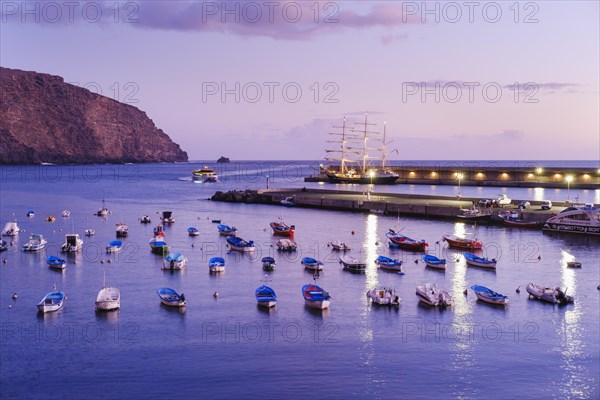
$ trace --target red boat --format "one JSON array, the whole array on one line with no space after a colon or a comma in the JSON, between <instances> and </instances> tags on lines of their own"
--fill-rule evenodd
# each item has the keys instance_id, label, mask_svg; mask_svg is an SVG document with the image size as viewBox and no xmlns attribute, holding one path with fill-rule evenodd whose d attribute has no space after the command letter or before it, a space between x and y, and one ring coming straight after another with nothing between
<instances>
[{"instance_id":1,"label":"red boat","mask_svg":"<svg viewBox=\"0 0 600 400\"><path fill-rule=\"evenodd\" d=\"M273 231L274 236L275 235L282 236L286 236L290 237L294 236L295 229L295 225L293 225L289 226L282 222L271 222L270 225Z\"/></svg>"},{"instance_id":2,"label":"red boat","mask_svg":"<svg viewBox=\"0 0 600 400\"><path fill-rule=\"evenodd\" d=\"M504 214L506 215L499 215L505 225L524 228L535 228L539 226L539 223L535 221L527 221L520 218L516 215Z\"/></svg>"},{"instance_id":3,"label":"red boat","mask_svg":"<svg viewBox=\"0 0 600 400\"><path fill-rule=\"evenodd\" d=\"M463 249L480 249L484 246L482 242L475 239L471 239L463 238L453 235L444 235L443 240L447 242L450 248L451 247Z\"/></svg>"},{"instance_id":4,"label":"red boat","mask_svg":"<svg viewBox=\"0 0 600 400\"><path fill-rule=\"evenodd\" d=\"M413 251L418 252L424 252L428 244L425 240L418 241L414 239L398 234L394 230L390 229L386 235L390 241L392 246L405 250Z\"/></svg>"},{"instance_id":5,"label":"red boat","mask_svg":"<svg viewBox=\"0 0 600 400\"><path fill-rule=\"evenodd\" d=\"M163 226L161 225L157 225L153 230L154 237L164 237L165 235L164 231L163 230Z\"/></svg>"}]
</instances>

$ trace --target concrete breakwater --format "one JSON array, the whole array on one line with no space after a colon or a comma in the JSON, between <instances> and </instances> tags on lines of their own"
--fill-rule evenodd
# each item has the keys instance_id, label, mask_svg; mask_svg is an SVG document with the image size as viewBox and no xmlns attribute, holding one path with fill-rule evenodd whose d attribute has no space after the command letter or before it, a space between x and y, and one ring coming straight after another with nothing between
<instances>
[{"instance_id":1,"label":"concrete breakwater","mask_svg":"<svg viewBox=\"0 0 600 400\"><path fill-rule=\"evenodd\" d=\"M281 200L292 197L295 206L329 210L335 210L355 212L370 212L374 210L386 214L433 218L452 219L461 213L460 208L469 208L478 203L481 198L437 196L375 192L368 193L336 190L310 189L270 189L221 192L216 192L210 200L228 202L269 204L281 206ZM565 208L556 206L550 210L541 210L539 201L527 200L531 203L531 207L522 211L522 219L542 223ZM503 208L495 207L487 209L499 223L497 216L509 208ZM513 208L522 200L512 200Z\"/></svg>"},{"instance_id":2,"label":"concrete breakwater","mask_svg":"<svg viewBox=\"0 0 600 400\"><path fill-rule=\"evenodd\" d=\"M534 165L511 167L502 167L491 165L460 165L425 165L405 163L405 165L389 167L392 171L398 174L397 184L457 185L460 179L460 184L464 186L495 186L560 188L583 189L600 189L600 169L578 167L574 168L560 167L546 168ZM328 178L321 169L321 173L305 178L306 182L328 182Z\"/></svg>"}]
</instances>

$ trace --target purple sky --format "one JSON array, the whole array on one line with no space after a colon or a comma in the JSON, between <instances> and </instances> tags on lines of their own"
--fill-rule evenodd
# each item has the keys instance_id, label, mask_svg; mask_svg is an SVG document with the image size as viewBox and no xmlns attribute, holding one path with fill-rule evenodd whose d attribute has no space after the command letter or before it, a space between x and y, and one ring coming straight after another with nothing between
<instances>
[{"instance_id":1,"label":"purple sky","mask_svg":"<svg viewBox=\"0 0 600 400\"><path fill-rule=\"evenodd\" d=\"M425 11L422 2L288 1L228 2L226 11L222 2L124 2L115 7L114 1L74 2L71 10L62 2L1 2L0 57L1 66L55 74L141 108L194 159L213 159L223 154L233 159L323 159L328 131L346 115L349 121L361 121L366 110L379 130L386 120L391 147L400 150L391 159L600 159L599 93L599 2L477 2L469 9L464 2L429 2ZM222 98L222 87L231 91Z\"/></svg>"}]
</instances>

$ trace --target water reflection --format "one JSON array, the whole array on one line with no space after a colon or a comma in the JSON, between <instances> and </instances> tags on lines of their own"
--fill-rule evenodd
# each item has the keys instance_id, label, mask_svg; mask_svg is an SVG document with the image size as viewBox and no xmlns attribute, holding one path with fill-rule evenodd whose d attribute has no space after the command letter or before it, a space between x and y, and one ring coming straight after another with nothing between
<instances>
[{"instance_id":1,"label":"water reflection","mask_svg":"<svg viewBox=\"0 0 600 400\"><path fill-rule=\"evenodd\" d=\"M533 189L534 193L533 194L533 200L537 201L541 201L545 200L545 190L546 189L537 187Z\"/></svg>"},{"instance_id":2,"label":"water reflection","mask_svg":"<svg viewBox=\"0 0 600 400\"><path fill-rule=\"evenodd\" d=\"M378 286L378 276L377 268L373 265L373 261L377 258L377 244L378 240L377 236L378 216L374 214L369 214L366 219L365 236L365 240L363 244L363 248L367 259L363 260L367 263L366 274L366 290L369 290Z\"/></svg>"},{"instance_id":3,"label":"water reflection","mask_svg":"<svg viewBox=\"0 0 600 400\"><path fill-rule=\"evenodd\" d=\"M557 335L561 341L562 362L560 366L564 373L560 383L559 390L563 397L568 398L592 398L595 389L595 383L592 374L581 360L587 356L584 346L583 339L586 334L586 329L580 324L581 314L581 303L575 303L574 309L565 311L563 324L557 328Z\"/></svg>"},{"instance_id":4,"label":"water reflection","mask_svg":"<svg viewBox=\"0 0 600 400\"><path fill-rule=\"evenodd\" d=\"M566 251L561 249L561 283L571 295L576 295L576 290L575 271L572 269L567 267L567 263L571 261L575 261L575 257Z\"/></svg>"}]
</instances>

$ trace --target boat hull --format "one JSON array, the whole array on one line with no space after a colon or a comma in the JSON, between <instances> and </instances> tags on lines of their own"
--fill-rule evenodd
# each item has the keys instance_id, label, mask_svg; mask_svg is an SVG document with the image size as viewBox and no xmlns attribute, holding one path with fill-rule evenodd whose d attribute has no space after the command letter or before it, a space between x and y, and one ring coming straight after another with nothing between
<instances>
[{"instance_id":1,"label":"boat hull","mask_svg":"<svg viewBox=\"0 0 600 400\"><path fill-rule=\"evenodd\" d=\"M171 307L184 307L186 306L186 302L185 301L177 300L172 301L161 298L160 300L163 305Z\"/></svg>"},{"instance_id":2,"label":"boat hull","mask_svg":"<svg viewBox=\"0 0 600 400\"><path fill-rule=\"evenodd\" d=\"M367 292L367 296L373 304L385 306L399 306L400 302L400 298L394 293L396 292L392 290L378 289L374 289Z\"/></svg>"},{"instance_id":3,"label":"boat hull","mask_svg":"<svg viewBox=\"0 0 600 400\"><path fill-rule=\"evenodd\" d=\"M482 243L478 242L479 241L463 240L458 240L450 238L446 236L445 235L443 240L447 242L449 247L457 248L462 249L480 249L483 247Z\"/></svg>"},{"instance_id":4,"label":"boat hull","mask_svg":"<svg viewBox=\"0 0 600 400\"><path fill-rule=\"evenodd\" d=\"M489 304L500 305L504 305L508 304L509 300L508 298L497 299L491 298L488 297L483 294L476 292L475 293L478 299Z\"/></svg>"},{"instance_id":5,"label":"boat hull","mask_svg":"<svg viewBox=\"0 0 600 400\"><path fill-rule=\"evenodd\" d=\"M315 300L317 301L309 300L305 299L305 304L306 306L311 308L323 310L328 308L330 304L330 300Z\"/></svg>"},{"instance_id":6,"label":"boat hull","mask_svg":"<svg viewBox=\"0 0 600 400\"><path fill-rule=\"evenodd\" d=\"M327 174L328 181L331 183L340 183L363 184L384 184L388 185L395 184L398 179L398 175L382 176L377 176L372 178L367 176L359 176L353 177L349 176L345 176L334 174Z\"/></svg>"},{"instance_id":7,"label":"boat hull","mask_svg":"<svg viewBox=\"0 0 600 400\"><path fill-rule=\"evenodd\" d=\"M466 263L469 266L475 267L492 269L496 269L496 262L481 262L473 260L468 260L467 258Z\"/></svg>"},{"instance_id":8,"label":"boat hull","mask_svg":"<svg viewBox=\"0 0 600 400\"><path fill-rule=\"evenodd\" d=\"M277 302L278 301L272 300L268 301L257 301L257 304L262 307L267 308L271 308L275 306L276 306Z\"/></svg>"},{"instance_id":9,"label":"boat hull","mask_svg":"<svg viewBox=\"0 0 600 400\"><path fill-rule=\"evenodd\" d=\"M96 301L95 306L96 304L96 310L103 311L109 311L116 310L120 308L120 300L103 300L99 301Z\"/></svg>"},{"instance_id":10,"label":"boat hull","mask_svg":"<svg viewBox=\"0 0 600 400\"><path fill-rule=\"evenodd\" d=\"M600 236L600 227L590 226L572 225L560 223L550 223L546 222L543 227L544 231L564 233L574 234L578 234L596 236Z\"/></svg>"},{"instance_id":11,"label":"boat hull","mask_svg":"<svg viewBox=\"0 0 600 400\"><path fill-rule=\"evenodd\" d=\"M209 266L209 271L214 273L223 272L225 271L225 266L223 265L217 265L213 266Z\"/></svg>"}]
</instances>

